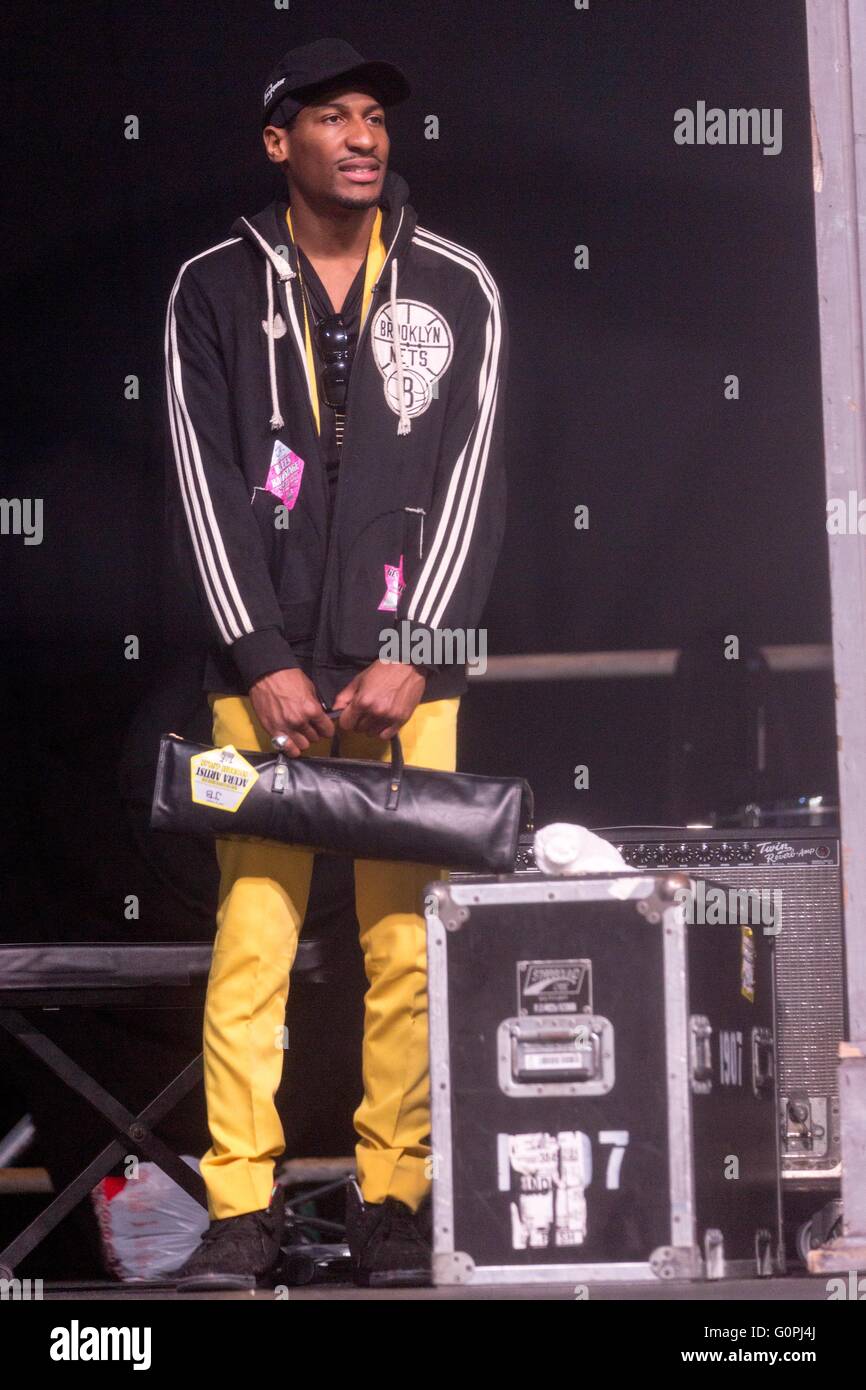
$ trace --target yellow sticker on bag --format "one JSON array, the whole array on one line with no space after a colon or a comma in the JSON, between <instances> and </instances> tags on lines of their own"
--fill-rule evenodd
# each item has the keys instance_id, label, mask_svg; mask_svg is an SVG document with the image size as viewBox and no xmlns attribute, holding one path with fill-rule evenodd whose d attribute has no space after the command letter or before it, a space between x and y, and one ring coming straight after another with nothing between
<instances>
[{"instance_id":1,"label":"yellow sticker on bag","mask_svg":"<svg viewBox=\"0 0 866 1390\"><path fill-rule=\"evenodd\" d=\"M259 775L253 766L230 744L225 747L206 751L193 756L190 760L191 786L192 801L197 804L210 806L230 812L235 812L257 780Z\"/></svg>"}]
</instances>

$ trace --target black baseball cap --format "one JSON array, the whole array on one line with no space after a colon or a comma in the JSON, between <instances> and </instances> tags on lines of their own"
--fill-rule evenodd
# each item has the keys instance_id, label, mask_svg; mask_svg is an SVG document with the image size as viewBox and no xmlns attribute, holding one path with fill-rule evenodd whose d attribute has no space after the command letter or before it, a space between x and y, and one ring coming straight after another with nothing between
<instances>
[{"instance_id":1,"label":"black baseball cap","mask_svg":"<svg viewBox=\"0 0 866 1390\"><path fill-rule=\"evenodd\" d=\"M272 124L287 124L318 92L338 81L356 82L371 88L382 105L389 106L404 100L410 95L411 89L404 75L396 66L384 61L368 61L349 44L339 39L322 39L287 51L269 74L262 97L262 127Z\"/></svg>"}]
</instances>

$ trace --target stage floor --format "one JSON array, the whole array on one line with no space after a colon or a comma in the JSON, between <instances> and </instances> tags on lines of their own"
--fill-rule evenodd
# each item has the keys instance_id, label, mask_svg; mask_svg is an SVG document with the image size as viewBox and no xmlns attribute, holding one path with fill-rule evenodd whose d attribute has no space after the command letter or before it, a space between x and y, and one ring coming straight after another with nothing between
<instances>
[{"instance_id":1,"label":"stage floor","mask_svg":"<svg viewBox=\"0 0 866 1390\"><path fill-rule=\"evenodd\" d=\"M748 1301L827 1301L827 1277L794 1275L784 1278L703 1282L627 1283L601 1283L589 1285L589 1301L702 1301L713 1302ZM359 1289L350 1284L322 1284L292 1287L280 1301L360 1300L537 1301L574 1301L574 1285L519 1285L377 1290ZM78 1283L45 1283L43 1300L70 1301L210 1301L215 1300L274 1301L273 1291L176 1294L169 1286L124 1285L82 1282Z\"/></svg>"}]
</instances>

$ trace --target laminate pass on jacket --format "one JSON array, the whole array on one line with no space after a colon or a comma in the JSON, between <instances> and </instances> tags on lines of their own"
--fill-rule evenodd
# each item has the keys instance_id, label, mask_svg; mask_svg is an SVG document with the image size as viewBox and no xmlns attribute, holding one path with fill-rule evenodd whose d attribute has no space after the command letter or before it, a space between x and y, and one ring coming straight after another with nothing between
<instances>
[{"instance_id":1,"label":"laminate pass on jacket","mask_svg":"<svg viewBox=\"0 0 866 1390\"><path fill-rule=\"evenodd\" d=\"M308 364L297 257L286 220L288 199L277 199L255 217L236 220L230 237L187 261L178 273L168 304L165 333L167 413L170 438L167 500L179 524L173 528L192 559L210 644L202 685L209 691L240 694L269 671L302 667L327 706L353 674L378 659L389 632L397 634L406 652L423 631L426 652L438 654L422 699L446 698L466 690L466 667L448 660L451 644L434 645L435 633L478 628L503 538L506 501L503 416L508 349L507 327L498 289L482 259L464 247L417 225L404 180L389 170L381 199L382 260L358 337L348 393L343 448L332 516L317 429L317 386Z\"/></svg>"}]
</instances>

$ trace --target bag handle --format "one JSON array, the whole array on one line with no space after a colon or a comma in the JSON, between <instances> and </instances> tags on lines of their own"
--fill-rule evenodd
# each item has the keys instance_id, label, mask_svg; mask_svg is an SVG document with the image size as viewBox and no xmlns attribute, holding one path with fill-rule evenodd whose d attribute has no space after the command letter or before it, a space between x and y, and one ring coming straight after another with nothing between
<instances>
[{"instance_id":1,"label":"bag handle","mask_svg":"<svg viewBox=\"0 0 866 1390\"><path fill-rule=\"evenodd\" d=\"M403 753L398 734L391 738L391 777L389 785L389 793L385 809L395 809L397 804L404 767ZM529 782L523 778L522 799L522 810L525 830L531 834L534 830L534 818L535 814L533 789ZM340 732L339 724L332 738L331 756L339 756L339 741ZM324 713L331 719L338 720L341 710L333 708L324 708Z\"/></svg>"},{"instance_id":2,"label":"bag handle","mask_svg":"<svg viewBox=\"0 0 866 1390\"><path fill-rule=\"evenodd\" d=\"M390 740L391 754L391 772L386 809L396 809L398 803L404 768L404 759L399 735L395 734ZM339 757L339 743L341 730L338 725L333 736L331 744L331 757ZM328 718L337 720L343 710L325 708L324 712Z\"/></svg>"}]
</instances>

